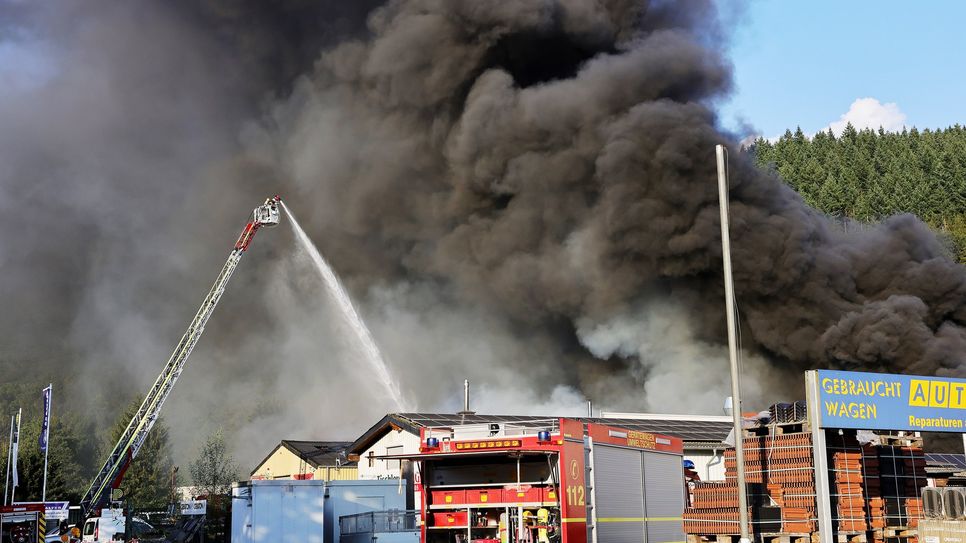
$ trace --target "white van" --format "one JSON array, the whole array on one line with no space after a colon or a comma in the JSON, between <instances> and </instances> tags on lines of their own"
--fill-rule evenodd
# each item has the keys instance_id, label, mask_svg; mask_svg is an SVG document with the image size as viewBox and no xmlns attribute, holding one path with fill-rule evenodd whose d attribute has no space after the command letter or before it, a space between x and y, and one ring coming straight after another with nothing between
<instances>
[{"instance_id":1,"label":"white van","mask_svg":"<svg viewBox=\"0 0 966 543\"><path fill-rule=\"evenodd\" d=\"M92 517L85 522L82 537L82 542L98 542L123 541L125 531L126 519L122 509L105 509L100 517ZM152 525L135 516L132 520L132 531L135 537L154 530Z\"/></svg>"},{"instance_id":2,"label":"white van","mask_svg":"<svg viewBox=\"0 0 966 543\"><path fill-rule=\"evenodd\" d=\"M87 542L104 542L123 539L125 528L125 517L121 514L113 515L106 512L100 517L94 517L89 519L85 522L82 537L82 541Z\"/></svg>"}]
</instances>

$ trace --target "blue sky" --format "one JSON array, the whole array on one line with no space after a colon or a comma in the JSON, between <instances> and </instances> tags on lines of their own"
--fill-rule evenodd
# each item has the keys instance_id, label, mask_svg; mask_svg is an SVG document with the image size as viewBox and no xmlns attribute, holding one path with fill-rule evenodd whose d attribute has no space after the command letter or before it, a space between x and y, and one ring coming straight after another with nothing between
<instances>
[{"instance_id":1,"label":"blue sky","mask_svg":"<svg viewBox=\"0 0 966 543\"><path fill-rule=\"evenodd\" d=\"M723 122L735 130L741 120L753 126L756 132L767 137L779 136L786 128L801 126L806 133L813 133L840 119L860 97L876 100L858 103L849 117L851 121L934 128L966 123L966 1L948 0L901 1L891 0L818 0L800 1L754 0L746 5L732 36L730 51L725 52L734 64L735 92L722 109Z\"/></svg>"}]
</instances>

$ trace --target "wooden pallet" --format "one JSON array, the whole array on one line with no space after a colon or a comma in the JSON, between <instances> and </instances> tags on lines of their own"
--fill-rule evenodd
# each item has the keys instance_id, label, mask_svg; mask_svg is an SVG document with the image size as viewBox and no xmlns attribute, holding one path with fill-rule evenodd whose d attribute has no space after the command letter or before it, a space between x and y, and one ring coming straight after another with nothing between
<instances>
[{"instance_id":1,"label":"wooden pallet","mask_svg":"<svg viewBox=\"0 0 966 543\"><path fill-rule=\"evenodd\" d=\"M923 447L923 440L921 436L919 437L912 435L878 435L876 441L878 445L893 446L916 447L921 448Z\"/></svg>"},{"instance_id":2,"label":"wooden pallet","mask_svg":"<svg viewBox=\"0 0 966 543\"><path fill-rule=\"evenodd\" d=\"M686 534L687 543L739 543L740 535L722 534Z\"/></svg>"},{"instance_id":3,"label":"wooden pallet","mask_svg":"<svg viewBox=\"0 0 966 543\"><path fill-rule=\"evenodd\" d=\"M909 528L905 526L891 526L881 530L883 538L905 538L918 536L918 530Z\"/></svg>"},{"instance_id":4,"label":"wooden pallet","mask_svg":"<svg viewBox=\"0 0 966 543\"><path fill-rule=\"evenodd\" d=\"M745 429L744 436L749 438L753 438L771 435L796 434L801 433L810 433L810 427L808 421L797 421L799 422L779 423L773 423L763 426Z\"/></svg>"},{"instance_id":5,"label":"wooden pallet","mask_svg":"<svg viewBox=\"0 0 966 543\"><path fill-rule=\"evenodd\" d=\"M762 543L818 543L819 539L818 532L812 533L757 533L751 534L754 541L759 541ZM739 543L740 539L740 535L726 534L686 534L687 543Z\"/></svg>"},{"instance_id":6,"label":"wooden pallet","mask_svg":"<svg viewBox=\"0 0 966 543\"><path fill-rule=\"evenodd\" d=\"M764 543L818 543L818 532L812 533L766 533L760 534L761 538Z\"/></svg>"},{"instance_id":7,"label":"wooden pallet","mask_svg":"<svg viewBox=\"0 0 966 543\"><path fill-rule=\"evenodd\" d=\"M840 531L835 533L835 541L838 543L867 543L868 541L867 532L863 531Z\"/></svg>"}]
</instances>

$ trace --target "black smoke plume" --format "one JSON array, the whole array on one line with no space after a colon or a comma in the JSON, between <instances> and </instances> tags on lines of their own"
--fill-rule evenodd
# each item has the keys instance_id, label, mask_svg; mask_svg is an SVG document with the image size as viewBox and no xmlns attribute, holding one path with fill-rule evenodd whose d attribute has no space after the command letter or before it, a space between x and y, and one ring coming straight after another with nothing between
<instances>
[{"instance_id":1,"label":"black smoke plume","mask_svg":"<svg viewBox=\"0 0 966 543\"><path fill-rule=\"evenodd\" d=\"M377 8L352 2L75 4L72 10L14 9L13 41L39 44L56 65L25 91L0 94L2 295L16 310L0 317L9 335L4 356L24 357L51 352L98 375L123 367L123 374L88 380L85 390L131 392L149 382L217 270L242 215L263 197L279 191L356 294L403 387L425 409L453 409L464 376L481 386L481 411L579 410L585 395L607 408L663 410L715 410L725 392L726 364L714 144L729 145L735 276L752 403L798 395L801 369L822 367L959 375L965 346L964 274L924 224L910 216L896 216L873 228L845 229L808 207L778 179L755 168L737 149L734 136L720 129L713 105L730 91L730 65L720 54L721 33L713 2L601 0L395 0ZM230 425L253 458L270 442L289 437L351 437L386 407L354 369L352 347L320 308L320 288L281 231L260 235L185 375L196 376L177 391L176 419ZM199 431L185 421L184 440Z\"/></svg>"}]
</instances>

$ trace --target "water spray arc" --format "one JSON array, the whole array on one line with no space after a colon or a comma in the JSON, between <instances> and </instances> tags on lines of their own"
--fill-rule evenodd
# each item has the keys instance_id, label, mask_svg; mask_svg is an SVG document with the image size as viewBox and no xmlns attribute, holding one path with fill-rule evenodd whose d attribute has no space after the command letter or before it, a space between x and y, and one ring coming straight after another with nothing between
<instances>
[{"instance_id":1,"label":"water spray arc","mask_svg":"<svg viewBox=\"0 0 966 543\"><path fill-rule=\"evenodd\" d=\"M362 319L337 275L302 228L291 211L283 202L281 206L289 218L289 222L296 237L308 254L323 280L327 291L337 303L342 317L357 338L367 362L397 410L407 410L408 403L404 398L396 381L391 374L387 364L370 331Z\"/></svg>"}]
</instances>

